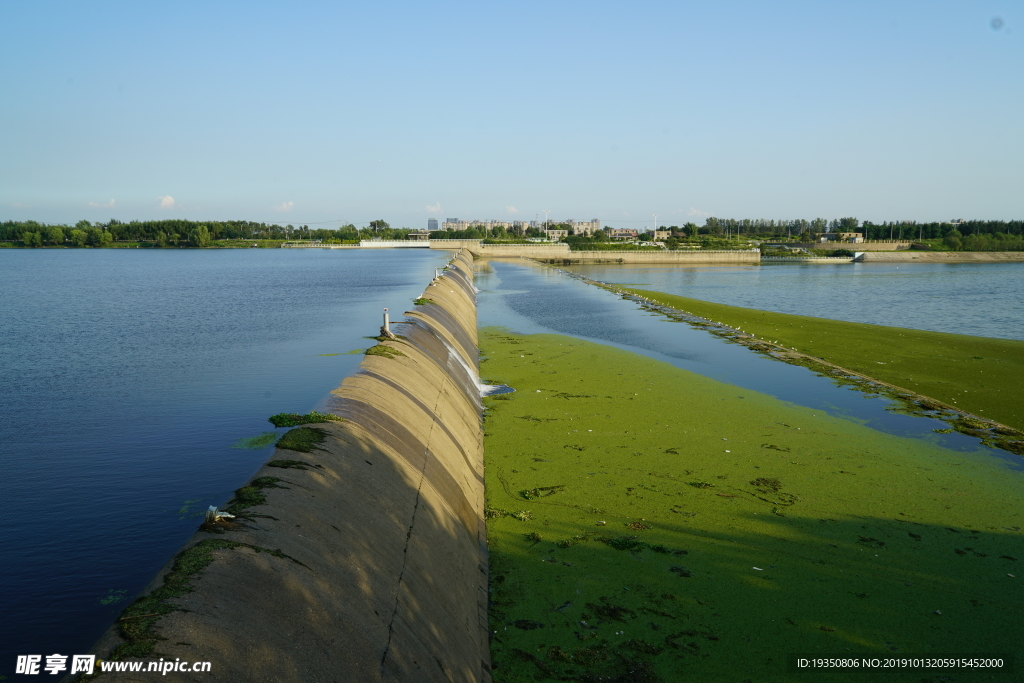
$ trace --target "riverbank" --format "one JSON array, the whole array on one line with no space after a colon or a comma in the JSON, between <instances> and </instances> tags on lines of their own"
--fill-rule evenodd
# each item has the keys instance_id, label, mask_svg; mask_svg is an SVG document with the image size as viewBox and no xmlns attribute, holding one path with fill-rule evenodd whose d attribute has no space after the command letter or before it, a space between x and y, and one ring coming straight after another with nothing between
<instances>
[{"instance_id":1,"label":"riverbank","mask_svg":"<svg viewBox=\"0 0 1024 683\"><path fill-rule=\"evenodd\" d=\"M1024 262L1024 252L1017 251L995 252L969 252L965 251L943 252L909 251L891 252L870 251L862 254L857 260L870 263L943 263L974 262L979 263Z\"/></svg>"},{"instance_id":2,"label":"riverbank","mask_svg":"<svg viewBox=\"0 0 1024 683\"><path fill-rule=\"evenodd\" d=\"M720 322L745 334L739 336L741 340L754 343L760 341L772 343L763 349L784 352L778 355L786 360L785 350L822 359L829 363L933 399L955 409L965 411L1019 430L1024 428L1024 406L1016 399L1024 389L1024 342L856 323L735 307L646 290L624 287L613 287L707 320ZM787 359L800 362L799 355Z\"/></svg>"},{"instance_id":3,"label":"riverbank","mask_svg":"<svg viewBox=\"0 0 1024 683\"><path fill-rule=\"evenodd\" d=\"M1019 652L1019 627L1006 606L1022 598L1013 567L1020 556L1020 475L986 453L952 452L915 439L900 438L613 348L558 335L515 335L492 329L482 331L483 376L515 386L517 393L489 398L485 434L490 555L494 676L496 681L600 680L796 680L786 673L786 653ZM892 680L920 680L920 672ZM861 680L837 674L829 680Z\"/></svg>"}]
</instances>

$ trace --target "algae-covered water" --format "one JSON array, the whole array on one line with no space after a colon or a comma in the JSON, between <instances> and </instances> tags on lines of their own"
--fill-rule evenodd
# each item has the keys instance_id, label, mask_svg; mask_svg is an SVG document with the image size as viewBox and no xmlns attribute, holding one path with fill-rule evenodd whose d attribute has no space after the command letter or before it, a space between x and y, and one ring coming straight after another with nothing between
<instances>
[{"instance_id":1,"label":"algae-covered water","mask_svg":"<svg viewBox=\"0 0 1024 683\"><path fill-rule=\"evenodd\" d=\"M483 330L481 375L516 387L516 393L487 399L486 439L493 648L496 681L559 680L599 681L1014 680L1011 674L914 670L882 673L790 672L786 658L795 653L885 655L1019 653L1022 630L1013 613L1023 597L1015 568L1024 555L1020 458L982 447L976 438L932 433L942 422L886 412L887 400L835 386L832 381L641 311L635 305L551 271L494 262L480 275L482 325L504 325Z\"/></svg>"},{"instance_id":2,"label":"algae-covered water","mask_svg":"<svg viewBox=\"0 0 1024 683\"><path fill-rule=\"evenodd\" d=\"M787 671L787 654L1019 653L1021 630L1015 608L1024 598L1016 567L1024 556L1021 474L984 450L968 453L881 432L847 420L713 380L626 351L560 335L515 335L494 328L483 331L483 375L516 386L516 393L487 399L486 438L492 601L492 653L497 681L568 680L702 681L869 680L858 674L805 678ZM884 680L922 680L920 671Z\"/></svg>"}]
</instances>

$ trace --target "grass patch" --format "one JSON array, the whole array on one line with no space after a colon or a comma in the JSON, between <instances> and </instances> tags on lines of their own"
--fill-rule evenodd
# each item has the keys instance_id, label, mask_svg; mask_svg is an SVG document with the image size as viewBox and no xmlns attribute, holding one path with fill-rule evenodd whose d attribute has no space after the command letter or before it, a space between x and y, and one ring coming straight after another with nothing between
<instances>
[{"instance_id":1,"label":"grass patch","mask_svg":"<svg viewBox=\"0 0 1024 683\"><path fill-rule=\"evenodd\" d=\"M320 413L312 410L309 414L298 414L282 413L271 416L268 420L276 427L293 427L306 424L310 424L330 422L343 422L344 418L328 413Z\"/></svg>"},{"instance_id":2,"label":"grass patch","mask_svg":"<svg viewBox=\"0 0 1024 683\"><path fill-rule=\"evenodd\" d=\"M880 380L938 400L966 411L1020 429L1024 429L1024 402L1018 399L1024 392L1024 341L997 339L839 321L743 308L686 298L647 290L622 288L628 291L700 317L717 321L764 339Z\"/></svg>"},{"instance_id":3,"label":"grass patch","mask_svg":"<svg viewBox=\"0 0 1024 683\"><path fill-rule=\"evenodd\" d=\"M319 445L323 442L327 435L323 429L308 427L297 427L285 433L277 442L276 446L279 448L309 453L315 450L320 450Z\"/></svg>"},{"instance_id":4,"label":"grass patch","mask_svg":"<svg viewBox=\"0 0 1024 683\"><path fill-rule=\"evenodd\" d=\"M263 448L274 443L278 436L277 432L265 432L257 436L240 439L231 447L237 449L251 449L253 450Z\"/></svg>"},{"instance_id":5,"label":"grass patch","mask_svg":"<svg viewBox=\"0 0 1024 683\"><path fill-rule=\"evenodd\" d=\"M608 346L557 335L516 336L485 329L479 335L489 371L520 389L515 403L492 403L485 424L487 522L491 569L489 621L495 682L560 681L788 681L785 652L860 653L881 656L920 652L1003 652L1024 655L1016 613L1005 606L1024 601L1024 588L1012 558L1021 558L1024 476L984 450L956 452L927 441L884 434L857 423L732 386ZM525 519L509 513L523 504L526 491L533 509ZM861 681L863 675L832 672L828 681ZM589 397L566 401L558 393Z\"/></svg>"},{"instance_id":6,"label":"grass patch","mask_svg":"<svg viewBox=\"0 0 1024 683\"><path fill-rule=\"evenodd\" d=\"M413 303L416 305L421 305L432 304L436 303L432 299L428 298L421 298L414 299Z\"/></svg>"}]
</instances>

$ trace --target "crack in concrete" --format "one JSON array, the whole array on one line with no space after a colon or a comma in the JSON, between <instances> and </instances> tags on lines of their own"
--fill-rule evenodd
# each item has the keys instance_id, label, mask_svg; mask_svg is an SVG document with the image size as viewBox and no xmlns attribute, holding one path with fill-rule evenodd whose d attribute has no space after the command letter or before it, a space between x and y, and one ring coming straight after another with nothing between
<instances>
[{"instance_id":1,"label":"crack in concrete","mask_svg":"<svg viewBox=\"0 0 1024 683\"><path fill-rule=\"evenodd\" d=\"M421 498L422 487L426 477L425 471L430 459L425 457L417 486L417 491L405 545L403 549L403 558L402 567L398 577L394 607L388 625L388 637L381 660L380 667L381 678L384 679L386 661L388 656L393 635L394 621L396 617L401 596L401 589L408 558L408 551ZM436 418L438 407L445 392L445 385L450 381L446 379L442 384L437 395L433 411L435 418L432 422L427 437L427 448L424 452L424 456L430 453L431 436L437 423Z\"/></svg>"}]
</instances>

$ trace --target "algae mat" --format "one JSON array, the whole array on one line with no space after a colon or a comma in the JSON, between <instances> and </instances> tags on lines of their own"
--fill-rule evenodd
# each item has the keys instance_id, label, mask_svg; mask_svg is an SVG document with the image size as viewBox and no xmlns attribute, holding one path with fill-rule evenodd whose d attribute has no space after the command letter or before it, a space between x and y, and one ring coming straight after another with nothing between
<instances>
[{"instance_id":1,"label":"algae mat","mask_svg":"<svg viewBox=\"0 0 1024 683\"><path fill-rule=\"evenodd\" d=\"M860 672L790 672L786 666L789 653L890 656L927 653L1020 654L1023 629L1015 613L1023 598L1022 474L986 451L954 452L924 441L886 435L858 424L731 386L623 350L556 335L515 335L490 328L482 331L483 376L513 385L517 393L486 398L485 451L491 578L490 620L495 681L681 681L928 680L944 672L905 671L871 679Z\"/></svg>"},{"instance_id":2,"label":"algae mat","mask_svg":"<svg viewBox=\"0 0 1024 683\"><path fill-rule=\"evenodd\" d=\"M848 369L909 390L1018 429L1024 429L1024 403L1020 399L1024 386L1024 341L981 337L819 318L737 307L635 288L612 286L703 318L714 320Z\"/></svg>"}]
</instances>

